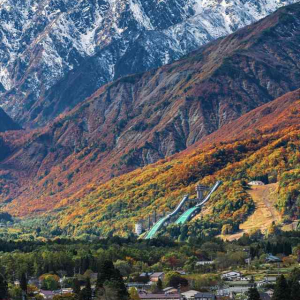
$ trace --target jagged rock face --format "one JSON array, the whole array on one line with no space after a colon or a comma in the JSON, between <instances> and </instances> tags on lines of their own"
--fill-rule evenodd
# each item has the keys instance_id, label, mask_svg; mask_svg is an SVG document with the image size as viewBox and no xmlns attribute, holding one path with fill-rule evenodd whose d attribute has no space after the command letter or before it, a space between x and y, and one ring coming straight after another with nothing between
<instances>
[{"instance_id":1,"label":"jagged rock face","mask_svg":"<svg viewBox=\"0 0 300 300\"><path fill-rule=\"evenodd\" d=\"M97 90L93 95L70 112L59 117L48 126L11 137L6 133L4 141L12 153L0 160L0 189L2 185L1 199L8 202L15 198L10 207L17 214L24 214L16 203L28 203L31 211L43 211L53 207L62 200L74 196L81 189L88 189L89 184L103 182L113 177L157 161L185 149L215 131L253 109L273 100L290 91L300 88L300 54L299 47L300 25L300 3L285 8L257 23L240 30L233 34L208 44L179 61L145 73L124 77Z\"/></svg>"},{"instance_id":2,"label":"jagged rock face","mask_svg":"<svg viewBox=\"0 0 300 300\"><path fill-rule=\"evenodd\" d=\"M197 0L96 0L86 1L64 0L1 0L0 5L0 90L1 96L0 105L13 117L18 121L29 126L39 126L52 119L60 113L73 107L97 90L101 85L125 75L145 71L171 62L204 44L221 36L228 34L269 14L281 6L296 2L298 0L262 0L253 2L244 0L207 0L203 1Z\"/></svg>"}]
</instances>

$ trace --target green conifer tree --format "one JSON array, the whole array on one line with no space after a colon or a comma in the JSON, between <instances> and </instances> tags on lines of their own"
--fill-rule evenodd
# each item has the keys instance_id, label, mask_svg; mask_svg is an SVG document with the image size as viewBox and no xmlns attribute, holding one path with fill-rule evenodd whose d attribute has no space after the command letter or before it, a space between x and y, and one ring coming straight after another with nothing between
<instances>
[{"instance_id":1,"label":"green conifer tree","mask_svg":"<svg viewBox=\"0 0 300 300\"><path fill-rule=\"evenodd\" d=\"M22 273L20 281L20 286L23 292L27 293L27 281L26 274L24 273Z\"/></svg>"},{"instance_id":2,"label":"green conifer tree","mask_svg":"<svg viewBox=\"0 0 300 300\"><path fill-rule=\"evenodd\" d=\"M91 300L92 298L92 292L90 278L88 277L86 281L86 285L85 286L80 292L79 299L82 300Z\"/></svg>"},{"instance_id":3,"label":"green conifer tree","mask_svg":"<svg viewBox=\"0 0 300 300\"><path fill-rule=\"evenodd\" d=\"M293 300L300 300L300 285L298 280L294 280L291 284L291 294L290 299Z\"/></svg>"},{"instance_id":4,"label":"green conifer tree","mask_svg":"<svg viewBox=\"0 0 300 300\"><path fill-rule=\"evenodd\" d=\"M118 269L115 268L112 261L106 260L101 262L98 273L97 277L96 288L96 293L100 296L97 298L102 299L103 295L108 296L113 299L115 298L119 300L128 299L129 295L125 285L121 274Z\"/></svg>"},{"instance_id":5,"label":"green conifer tree","mask_svg":"<svg viewBox=\"0 0 300 300\"><path fill-rule=\"evenodd\" d=\"M22 273L20 281L20 287L22 291L22 298L23 300L27 299L27 278L25 273Z\"/></svg>"},{"instance_id":6,"label":"green conifer tree","mask_svg":"<svg viewBox=\"0 0 300 300\"><path fill-rule=\"evenodd\" d=\"M108 280L108 281L112 279L114 275L115 271L115 269L112 261L108 260L103 260L105 261L101 261L100 266L99 264L97 279L96 285L96 289L102 288L104 284L104 282Z\"/></svg>"},{"instance_id":7,"label":"green conifer tree","mask_svg":"<svg viewBox=\"0 0 300 300\"><path fill-rule=\"evenodd\" d=\"M162 291L163 289L163 284L161 280L162 279L158 279L157 284L157 289L158 291Z\"/></svg>"},{"instance_id":8,"label":"green conifer tree","mask_svg":"<svg viewBox=\"0 0 300 300\"><path fill-rule=\"evenodd\" d=\"M8 296L8 288L7 283L4 277L0 274L0 299L6 299Z\"/></svg>"},{"instance_id":9,"label":"green conifer tree","mask_svg":"<svg viewBox=\"0 0 300 300\"><path fill-rule=\"evenodd\" d=\"M248 294L248 300L261 300L260 295L255 285L254 285L250 287L247 294Z\"/></svg>"},{"instance_id":10,"label":"green conifer tree","mask_svg":"<svg viewBox=\"0 0 300 300\"><path fill-rule=\"evenodd\" d=\"M276 283L274 293L272 297L272 300L277 300L290 299L290 294L289 287L285 278L284 275L282 275L277 279Z\"/></svg>"},{"instance_id":11,"label":"green conifer tree","mask_svg":"<svg viewBox=\"0 0 300 300\"><path fill-rule=\"evenodd\" d=\"M74 294L75 294L79 295L81 290L80 283L78 279L76 277L73 282L73 290Z\"/></svg>"}]
</instances>

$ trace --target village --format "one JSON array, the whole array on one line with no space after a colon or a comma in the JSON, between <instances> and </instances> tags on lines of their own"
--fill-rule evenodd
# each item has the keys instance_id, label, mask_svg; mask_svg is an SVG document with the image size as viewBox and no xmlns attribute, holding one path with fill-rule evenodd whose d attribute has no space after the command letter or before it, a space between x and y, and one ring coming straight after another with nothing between
<instances>
[{"instance_id":1,"label":"village","mask_svg":"<svg viewBox=\"0 0 300 300\"><path fill-rule=\"evenodd\" d=\"M164 272L143 272L134 277L122 277L127 290L132 300L235 300L245 300L249 299L248 294L250 289L256 288L261 300L271 300L274 292L274 289L283 270L286 270L283 260L276 256L270 254L265 257L266 268L274 271L262 273L262 270L255 272L246 269L242 270L233 270L221 272L216 275L217 280L210 281L206 286L204 285L195 287L189 273L183 270L175 270ZM47 274L43 275L38 278L33 277L29 278L26 282L28 294L28 299L37 300L53 300L73 299L71 295L76 295L78 287L74 287L74 277L68 277L61 271L62 278L54 274ZM87 270L84 275L75 275L81 291L87 288L86 281L87 277L90 285L91 295L91 299L96 299L96 283L98 274L91 271ZM214 269L214 261L208 260L196 261L196 266L204 271L206 271ZM17 290L23 283L16 279L13 284ZM300 254L295 265L300 266ZM252 259L248 258L245 262L250 265ZM294 269L294 271L300 273L300 269Z\"/></svg>"}]
</instances>

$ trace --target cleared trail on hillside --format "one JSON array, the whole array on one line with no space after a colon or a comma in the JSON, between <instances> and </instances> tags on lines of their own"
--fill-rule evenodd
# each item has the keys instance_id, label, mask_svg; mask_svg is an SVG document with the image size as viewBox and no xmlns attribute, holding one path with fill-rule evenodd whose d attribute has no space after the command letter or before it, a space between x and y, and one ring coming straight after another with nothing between
<instances>
[{"instance_id":1,"label":"cleared trail on hillside","mask_svg":"<svg viewBox=\"0 0 300 300\"><path fill-rule=\"evenodd\" d=\"M276 191L278 184L274 183L263 186L253 186L249 192L252 198L255 203L255 211L244 223L240 225L240 231L236 234L225 236L222 237L227 240L234 240L240 238L244 233L248 233L255 229L259 229L265 233L272 223L272 222L279 223L281 222L282 218L280 214L275 207L278 197Z\"/></svg>"}]
</instances>

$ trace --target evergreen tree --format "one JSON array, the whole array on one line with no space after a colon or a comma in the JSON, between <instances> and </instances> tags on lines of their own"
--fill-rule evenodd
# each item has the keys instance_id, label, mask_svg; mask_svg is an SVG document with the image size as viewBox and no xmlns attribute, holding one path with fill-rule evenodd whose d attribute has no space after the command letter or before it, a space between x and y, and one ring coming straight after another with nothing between
<instances>
[{"instance_id":1,"label":"evergreen tree","mask_svg":"<svg viewBox=\"0 0 300 300\"><path fill-rule=\"evenodd\" d=\"M103 260L105 261L101 261L98 272L97 277L96 288L98 289L103 287L105 281L110 280L114 277L115 269L112 261L108 260Z\"/></svg>"},{"instance_id":2,"label":"evergreen tree","mask_svg":"<svg viewBox=\"0 0 300 300\"><path fill-rule=\"evenodd\" d=\"M82 266L81 271L83 275L86 271L87 270L89 269L90 265L90 258L91 257L87 256L83 258L82 262Z\"/></svg>"},{"instance_id":3,"label":"evergreen tree","mask_svg":"<svg viewBox=\"0 0 300 300\"><path fill-rule=\"evenodd\" d=\"M112 261L108 260L105 260L100 263L98 274L97 276L96 289L97 294L100 295L99 300L104 294L108 298L114 299L115 298L119 300L128 299L129 295L125 285L121 274L118 269L115 268Z\"/></svg>"},{"instance_id":4,"label":"evergreen tree","mask_svg":"<svg viewBox=\"0 0 300 300\"><path fill-rule=\"evenodd\" d=\"M148 272L145 273L147 274L145 274L143 282L146 283L148 283L150 280L150 276Z\"/></svg>"},{"instance_id":5,"label":"evergreen tree","mask_svg":"<svg viewBox=\"0 0 300 300\"><path fill-rule=\"evenodd\" d=\"M86 284L84 288L80 291L79 299L82 300L91 300L92 298L92 292L90 278L87 278Z\"/></svg>"},{"instance_id":6,"label":"evergreen tree","mask_svg":"<svg viewBox=\"0 0 300 300\"><path fill-rule=\"evenodd\" d=\"M268 240L266 247L266 253L270 254L272 251L272 247L270 242Z\"/></svg>"},{"instance_id":7,"label":"evergreen tree","mask_svg":"<svg viewBox=\"0 0 300 300\"><path fill-rule=\"evenodd\" d=\"M291 295L290 300L300 300L300 285L298 280L294 280L291 285Z\"/></svg>"},{"instance_id":8,"label":"evergreen tree","mask_svg":"<svg viewBox=\"0 0 300 300\"><path fill-rule=\"evenodd\" d=\"M251 246L250 249L250 255L251 259L254 259L256 255L256 249L255 248Z\"/></svg>"},{"instance_id":9,"label":"evergreen tree","mask_svg":"<svg viewBox=\"0 0 300 300\"><path fill-rule=\"evenodd\" d=\"M292 254L292 247L290 243L286 242L285 242L283 246L283 251L286 256L288 256Z\"/></svg>"},{"instance_id":10,"label":"evergreen tree","mask_svg":"<svg viewBox=\"0 0 300 300\"><path fill-rule=\"evenodd\" d=\"M157 289L158 291L162 291L163 289L163 285L161 279L159 278L157 282Z\"/></svg>"},{"instance_id":11,"label":"evergreen tree","mask_svg":"<svg viewBox=\"0 0 300 300\"><path fill-rule=\"evenodd\" d=\"M285 278L284 275L282 275L277 279L276 283L274 293L272 297L272 300L277 300L290 299L290 294L289 287Z\"/></svg>"},{"instance_id":12,"label":"evergreen tree","mask_svg":"<svg viewBox=\"0 0 300 300\"><path fill-rule=\"evenodd\" d=\"M300 269L298 268L294 268L291 272L289 276L289 280L291 283L295 281L300 281Z\"/></svg>"},{"instance_id":13,"label":"evergreen tree","mask_svg":"<svg viewBox=\"0 0 300 300\"><path fill-rule=\"evenodd\" d=\"M128 293L127 289L125 285L122 277L119 271L120 270L115 269L114 275L112 279L113 286L115 286L115 288L119 297L119 299L128 299L129 294Z\"/></svg>"},{"instance_id":14,"label":"evergreen tree","mask_svg":"<svg viewBox=\"0 0 300 300\"><path fill-rule=\"evenodd\" d=\"M0 299L6 299L8 296L8 288L7 283L4 277L0 274Z\"/></svg>"},{"instance_id":15,"label":"evergreen tree","mask_svg":"<svg viewBox=\"0 0 300 300\"><path fill-rule=\"evenodd\" d=\"M255 283L254 285L250 287L247 293L248 295L248 300L261 300L260 295L257 289Z\"/></svg>"},{"instance_id":16,"label":"evergreen tree","mask_svg":"<svg viewBox=\"0 0 300 300\"><path fill-rule=\"evenodd\" d=\"M117 280L113 280L111 281L106 281L104 285L105 294L107 295L111 294L113 295L112 299L121 300L127 300L129 297L129 295L125 285L123 281Z\"/></svg>"},{"instance_id":17,"label":"evergreen tree","mask_svg":"<svg viewBox=\"0 0 300 300\"><path fill-rule=\"evenodd\" d=\"M27 294L27 281L26 274L24 273L22 273L20 281L20 287L22 291L26 294Z\"/></svg>"},{"instance_id":18,"label":"evergreen tree","mask_svg":"<svg viewBox=\"0 0 300 300\"><path fill-rule=\"evenodd\" d=\"M76 277L73 282L73 290L74 294L75 294L79 295L81 290L80 283L78 279Z\"/></svg>"},{"instance_id":19,"label":"evergreen tree","mask_svg":"<svg viewBox=\"0 0 300 300\"><path fill-rule=\"evenodd\" d=\"M179 241L183 241L186 240L188 233L188 227L189 226L185 225L181 227L180 232L181 232L179 237Z\"/></svg>"},{"instance_id":20,"label":"evergreen tree","mask_svg":"<svg viewBox=\"0 0 300 300\"><path fill-rule=\"evenodd\" d=\"M85 288L87 292L87 299L85 300L90 300L92 297L92 291L90 279L88 276L86 283Z\"/></svg>"}]
</instances>

